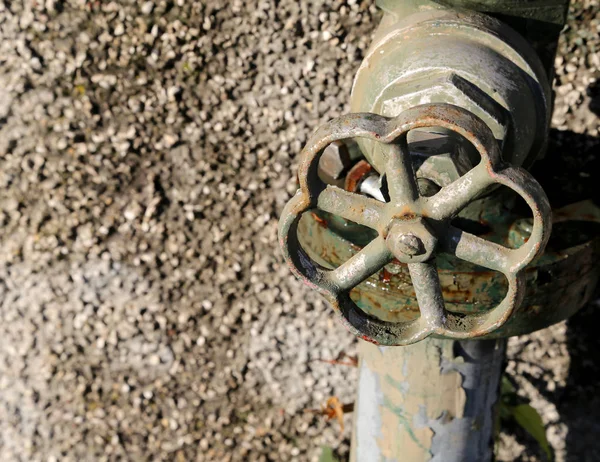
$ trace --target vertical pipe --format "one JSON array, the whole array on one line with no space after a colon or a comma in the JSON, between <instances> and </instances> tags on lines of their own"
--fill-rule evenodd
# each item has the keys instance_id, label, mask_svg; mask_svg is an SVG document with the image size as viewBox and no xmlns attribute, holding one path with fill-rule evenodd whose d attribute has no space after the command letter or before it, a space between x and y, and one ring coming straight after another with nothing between
<instances>
[{"instance_id":1,"label":"vertical pipe","mask_svg":"<svg viewBox=\"0 0 600 462\"><path fill-rule=\"evenodd\" d=\"M404 347L381 347L360 341L360 375L353 433L351 462L485 462L493 460L493 446L496 411L507 340L478 340L458 341L429 338L416 344Z\"/></svg>"}]
</instances>

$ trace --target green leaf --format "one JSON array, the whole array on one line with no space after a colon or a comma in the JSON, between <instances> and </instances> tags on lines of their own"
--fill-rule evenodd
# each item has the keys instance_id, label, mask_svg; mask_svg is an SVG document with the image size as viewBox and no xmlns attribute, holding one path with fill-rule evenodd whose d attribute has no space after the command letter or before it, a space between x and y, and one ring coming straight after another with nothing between
<instances>
[{"instance_id":1,"label":"green leaf","mask_svg":"<svg viewBox=\"0 0 600 462\"><path fill-rule=\"evenodd\" d=\"M338 460L334 455L333 449L331 447L323 446L321 447L322 451L319 460L319 462L338 462Z\"/></svg>"},{"instance_id":2,"label":"green leaf","mask_svg":"<svg viewBox=\"0 0 600 462\"><path fill-rule=\"evenodd\" d=\"M516 388L514 385L506 375L502 376L501 384L499 408L498 417L503 420L507 420L512 417L511 408L519 403L519 396L517 395ZM496 423L499 425L499 422Z\"/></svg>"},{"instance_id":3,"label":"green leaf","mask_svg":"<svg viewBox=\"0 0 600 462\"><path fill-rule=\"evenodd\" d=\"M553 453L546 436L546 431L540 415L533 407L528 404L520 404L515 406L509 406L509 410L512 416L518 424L536 440L545 453L549 461L553 461Z\"/></svg>"},{"instance_id":4,"label":"green leaf","mask_svg":"<svg viewBox=\"0 0 600 462\"><path fill-rule=\"evenodd\" d=\"M516 394L516 388L509 378L505 375L502 376L501 385L501 395L503 396L511 394Z\"/></svg>"}]
</instances>

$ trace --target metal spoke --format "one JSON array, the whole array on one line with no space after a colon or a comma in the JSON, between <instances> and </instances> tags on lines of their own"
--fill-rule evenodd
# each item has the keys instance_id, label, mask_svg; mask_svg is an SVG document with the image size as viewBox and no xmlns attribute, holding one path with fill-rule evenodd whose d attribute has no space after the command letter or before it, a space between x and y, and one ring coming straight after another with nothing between
<instances>
[{"instance_id":1,"label":"metal spoke","mask_svg":"<svg viewBox=\"0 0 600 462\"><path fill-rule=\"evenodd\" d=\"M387 180L390 197L392 202L397 205L407 205L417 200L419 196L416 180L413 169L409 150L406 141L406 137L402 137L397 143L391 144L380 144L379 148L385 160L385 172Z\"/></svg>"},{"instance_id":2,"label":"metal spoke","mask_svg":"<svg viewBox=\"0 0 600 462\"><path fill-rule=\"evenodd\" d=\"M444 187L436 194L426 200L426 207L427 213L431 218L439 220L454 216L488 186L494 182L486 170L487 164L481 163L455 181Z\"/></svg>"},{"instance_id":3,"label":"metal spoke","mask_svg":"<svg viewBox=\"0 0 600 462\"><path fill-rule=\"evenodd\" d=\"M377 229L384 211L384 204L374 199L354 193L349 192L329 184L326 189L320 193L317 204L318 208L325 211L342 217L346 219L371 228Z\"/></svg>"},{"instance_id":4,"label":"metal spoke","mask_svg":"<svg viewBox=\"0 0 600 462\"><path fill-rule=\"evenodd\" d=\"M359 252L352 257L337 268L327 273L326 274L327 280L336 286L339 290L343 291L351 289L365 280L392 260L392 255L387 247L383 238L378 236Z\"/></svg>"},{"instance_id":5,"label":"metal spoke","mask_svg":"<svg viewBox=\"0 0 600 462\"><path fill-rule=\"evenodd\" d=\"M421 263L412 263L408 265L411 278L415 291L420 311L422 317L431 328L441 327L445 321L445 306L442 294L441 287L436 266L432 260Z\"/></svg>"},{"instance_id":6,"label":"metal spoke","mask_svg":"<svg viewBox=\"0 0 600 462\"><path fill-rule=\"evenodd\" d=\"M492 270L499 271L506 274L511 271L511 254L512 250L503 246L484 239L456 228L457 227L450 226L446 234L443 251L452 254L461 259Z\"/></svg>"}]
</instances>

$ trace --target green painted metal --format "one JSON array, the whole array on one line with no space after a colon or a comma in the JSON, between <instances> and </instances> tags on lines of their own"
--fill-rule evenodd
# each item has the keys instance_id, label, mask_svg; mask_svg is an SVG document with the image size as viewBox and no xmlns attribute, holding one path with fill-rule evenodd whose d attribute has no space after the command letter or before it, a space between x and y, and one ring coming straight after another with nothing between
<instances>
[{"instance_id":1,"label":"green painted metal","mask_svg":"<svg viewBox=\"0 0 600 462\"><path fill-rule=\"evenodd\" d=\"M402 17L424 8L433 8L459 10L482 13L497 18L519 33L535 50L543 64L549 78L553 76L554 60L559 34L566 21L569 0L439 0L435 1L421 0L378 0L377 5L387 14L398 17Z\"/></svg>"},{"instance_id":2,"label":"green painted metal","mask_svg":"<svg viewBox=\"0 0 600 462\"><path fill-rule=\"evenodd\" d=\"M550 208L546 197L540 186L525 170L508 166L501 161L499 148L491 131L481 120L466 110L446 104L433 104L415 107L392 119L372 114L354 114L334 120L320 128L311 138L303 151L299 172L300 190L283 211L280 222L279 239L286 259L295 274L326 297L352 332L372 342L385 345L404 345L416 342L432 334L449 338L472 338L489 334L503 325L523 299L525 287L523 268L542 252L550 233ZM409 131L425 127L438 127L460 134L476 148L481 157L480 164L430 197L420 196L407 143ZM456 228L449 223L468 204L494 184L507 186L523 198L533 212L533 227L527 242L517 249L509 249ZM377 162L387 178L390 201L385 203L323 183L318 174L319 157L331 142L350 138L365 138L377 143ZM446 310L433 257L440 253L445 253L504 274L508 283L505 296L495 308L482 312L466 314ZM327 269L311 259L299 243L298 226L303 214L317 208L377 231L375 238L349 259L334 269ZM408 265L419 306L420 316L410 321L389 321L367 314L350 297L352 289L395 259ZM408 245L413 239L417 244Z\"/></svg>"},{"instance_id":3,"label":"green painted metal","mask_svg":"<svg viewBox=\"0 0 600 462\"><path fill-rule=\"evenodd\" d=\"M596 242L590 238L582 245L550 252L534 261L516 280L497 271L506 247L516 248L532 241L526 220L514 207L516 195L474 182L472 193L459 210L449 205L474 175L479 158L478 151L445 127L416 128L398 143L382 148L381 140L358 136L358 145L367 160L359 162L337 185L364 197L312 184L318 199L310 213L288 220L300 237L285 250L303 255L289 258L298 273L329 298L352 332L360 336L378 332L377 342L405 344L423 337L423 329L413 327L423 322L417 299L428 300L426 304L443 318L447 312L456 320L488 315L515 292L526 301L502 327L506 318L495 324L495 330L457 324L456 330L470 335L505 336L520 334L558 322L574 312L587 300L598 277L598 267L590 262L598 255ZM484 1L382 0L377 3L385 13L372 45L356 76L352 97L352 111L376 113L392 118L423 103L451 103L481 118L501 147L503 159L515 166L527 166L543 153L547 135L550 105L549 76L539 58L542 44L556 41L556 35L548 34L531 41L531 31L521 37L520 20L562 24L567 1ZM373 188L382 190L399 188L417 204L444 199L447 212L443 219L422 218L420 206L409 208L414 217L391 221L382 204L374 200ZM448 249L447 240L471 239L446 227L451 223L499 245L485 244L487 256L466 255L476 263L460 261L457 257L468 245ZM404 172L391 182L387 162L390 151L404 157ZM381 250L379 258L369 259L367 269L376 273L368 277L354 264L372 249ZM343 296L337 281L325 281L324 274L339 267L346 278ZM453 337L448 332L442 334L438 319L428 329L435 335ZM407 264L426 263L430 270L411 271ZM419 254L406 257L407 241ZM297 205L314 199L302 198L295 199ZM434 261L437 268L437 279L431 270ZM411 166L417 178L406 174ZM529 176L524 182L538 185ZM436 227L436 219L445 225Z\"/></svg>"},{"instance_id":4,"label":"green painted metal","mask_svg":"<svg viewBox=\"0 0 600 462\"><path fill-rule=\"evenodd\" d=\"M542 154L545 147L550 119L551 94L548 77L533 47L511 28L492 17L472 12L458 13L434 1L389 2L394 6L387 9L370 48L356 74L351 97L351 111L376 113L392 118L414 106L431 103L449 103L464 108L482 119L492 131L502 147L503 160L517 166L527 167ZM382 171L373 154L374 144L364 140L359 143L365 156L377 171Z\"/></svg>"},{"instance_id":5,"label":"green painted metal","mask_svg":"<svg viewBox=\"0 0 600 462\"><path fill-rule=\"evenodd\" d=\"M351 332L369 342L360 342L361 369L352 445L352 461L384 461L481 462L493 459L492 438L506 338L540 329L574 314L591 296L600 275L600 209L588 201L551 212L545 194L535 179L524 170L544 154L550 119L552 66L559 31L565 20L568 0L377 0L385 15L355 79L351 101L352 113L320 127L303 150L299 173L300 189L283 211L279 231L280 244L293 272L328 299ZM328 162L318 165L322 153L330 145ZM518 207L523 198L534 218Z\"/></svg>"},{"instance_id":6,"label":"green painted metal","mask_svg":"<svg viewBox=\"0 0 600 462\"><path fill-rule=\"evenodd\" d=\"M556 210L552 213L553 231L544 254L536 259L525 269L526 293L521 306L502 327L483 338L506 337L525 334L541 329L570 317L590 300L600 275L600 237L600 209L591 201L585 201ZM488 311L502 301L506 291L506 280L501 274L441 253L436 259L439 277L446 308L454 312L468 314ZM407 265L393 261L353 289L350 296L362 310L371 316L392 322L407 322L419 317L419 308ZM326 268L334 268L351 258L361 250L371 230L320 211L304 214L299 224L300 243L310 257ZM499 201L495 195L478 201L486 204L476 207L487 211L477 221L486 234L480 236L508 247L517 247L530 237L530 221L515 211L506 210L511 199L505 195Z\"/></svg>"}]
</instances>

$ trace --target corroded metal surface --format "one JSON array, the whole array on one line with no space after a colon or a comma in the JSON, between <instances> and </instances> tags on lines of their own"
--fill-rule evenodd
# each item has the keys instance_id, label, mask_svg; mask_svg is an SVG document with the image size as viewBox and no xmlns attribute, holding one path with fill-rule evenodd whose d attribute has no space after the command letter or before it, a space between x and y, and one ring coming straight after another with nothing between
<instances>
[{"instance_id":1,"label":"corroded metal surface","mask_svg":"<svg viewBox=\"0 0 600 462\"><path fill-rule=\"evenodd\" d=\"M569 0L377 0L377 4L387 15L404 17L420 10L436 8L441 9L451 9L463 12L478 12L497 17L516 31L532 45L539 56L549 77L552 77L554 70L554 57L560 32L566 21Z\"/></svg>"},{"instance_id":2,"label":"corroded metal surface","mask_svg":"<svg viewBox=\"0 0 600 462\"><path fill-rule=\"evenodd\" d=\"M553 232L543 255L532 262L525 270L526 294L521 306L501 328L490 334L486 338L520 335L544 328L568 318L580 309L592 296L600 274L600 209L590 201L584 201L553 211ZM454 312L467 314L487 311L499 303L506 292L506 281L502 274L440 254L436 259L442 292L447 309ZM419 317L419 308L407 265L393 262L352 290L351 297L361 309L372 316L391 322L411 321ZM313 259L325 267L334 268L360 251L363 247L348 239L361 233L359 229L330 229L324 213L314 212L324 216L317 221L310 214L303 217L299 225L302 245ZM511 247L520 245L528 238L530 229L520 223L522 219L517 214L495 215L481 217L482 226L489 227L491 231L484 236L488 239L504 242ZM507 229L501 222L516 223Z\"/></svg>"},{"instance_id":3,"label":"corroded metal surface","mask_svg":"<svg viewBox=\"0 0 600 462\"><path fill-rule=\"evenodd\" d=\"M554 57L560 32L566 21L569 0L429 0L378 0L376 4L388 14L407 14L407 9L432 8L450 8L461 11L476 11L497 17L514 29L532 45L539 56L550 78L552 77L554 70Z\"/></svg>"},{"instance_id":4,"label":"corroded metal surface","mask_svg":"<svg viewBox=\"0 0 600 462\"><path fill-rule=\"evenodd\" d=\"M482 462L492 460L494 424L499 393L499 381L503 367L505 340L484 340L454 341L431 339L403 348L382 347L360 342L360 377L355 413L351 461L392 462Z\"/></svg>"},{"instance_id":5,"label":"corroded metal surface","mask_svg":"<svg viewBox=\"0 0 600 462\"><path fill-rule=\"evenodd\" d=\"M426 0L386 2L384 16L373 42L356 75L351 96L351 112L371 112L393 118L410 107L427 103L448 103L465 108L482 119L501 143L504 160L515 166L529 167L533 161L543 154L549 128L551 100L549 80L535 51L522 37L504 23L492 17L470 11L457 12L444 7L438 2ZM373 143L363 139L360 144L366 156L377 170L381 169L373 157Z\"/></svg>"},{"instance_id":6,"label":"corroded metal surface","mask_svg":"<svg viewBox=\"0 0 600 462\"><path fill-rule=\"evenodd\" d=\"M415 107L392 119L370 114L353 114L336 119L321 127L311 138L303 151L299 173L300 189L285 207L280 221L279 238L286 259L296 275L327 298L353 333L371 342L387 345L400 345L413 343L433 334L450 338L472 338L489 334L502 326L520 304L525 294L525 276L522 269L542 252L550 233L550 209L545 195L535 180L525 170L508 166L502 162L498 146L489 128L478 118L464 109L445 104L432 104ZM482 157L480 163L460 178L430 197L420 196L405 139L411 130L424 127L440 127L458 133L472 144ZM533 223L531 233L526 243L517 249L509 249L456 228L449 223L466 205L494 183L506 186L521 196L533 211ZM333 141L356 137L367 139L378 144L379 163L386 176L391 201L384 203L325 184L318 177L317 166L323 150ZM433 256L439 253L448 253L458 258L503 274L508 282L506 294L496 308L483 312L464 314L450 311L445 307ZM377 234L369 244L335 269L328 269L311 259L300 244L297 231L303 212L319 209L373 229ZM350 290L395 260L408 264L420 310L420 317L407 321L387 321L367 314L351 299ZM410 255L400 249L397 241L408 233L417 237L422 247L417 254Z\"/></svg>"}]
</instances>

